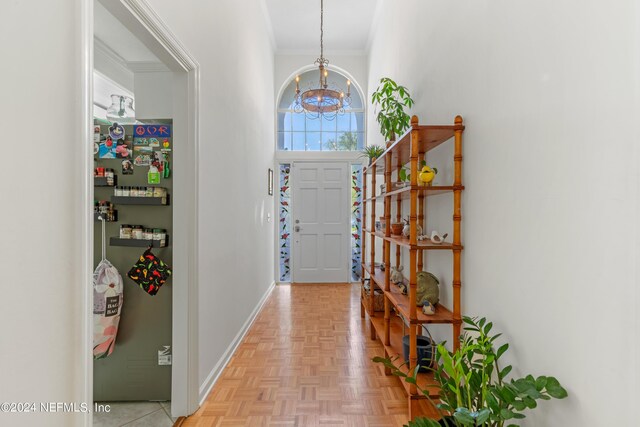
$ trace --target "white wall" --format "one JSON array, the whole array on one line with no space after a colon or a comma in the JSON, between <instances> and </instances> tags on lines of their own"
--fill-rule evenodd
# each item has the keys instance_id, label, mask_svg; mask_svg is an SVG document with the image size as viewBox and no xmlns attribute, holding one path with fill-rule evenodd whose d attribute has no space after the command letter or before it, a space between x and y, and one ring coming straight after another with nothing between
<instances>
[{"instance_id":1,"label":"white wall","mask_svg":"<svg viewBox=\"0 0 640 427\"><path fill-rule=\"evenodd\" d=\"M387 0L383 5L384 25L378 25L369 54L369 87L373 89L381 76L388 76L409 87L416 102L413 112L428 123L451 123L456 113L465 117L463 224L463 314L488 316L513 345L508 358L516 365L515 374L556 375L571 394L565 401L546 402L529 416L525 426L604 426L636 424L633 411L638 395L637 265L638 259L638 156L633 97L637 94L638 57L637 12L632 1L604 2L543 0L536 2L491 1ZM440 227L451 227L450 203L446 208L430 209L430 223ZM441 255L431 258L448 288L451 284L450 262ZM373 116L369 114L369 141L383 143ZM430 162L444 163L447 147L430 157Z\"/></svg>"},{"instance_id":2,"label":"white wall","mask_svg":"<svg viewBox=\"0 0 640 427\"><path fill-rule=\"evenodd\" d=\"M135 90L135 103L136 119L168 119L173 118L173 95L171 90L173 83L173 72L165 71L167 72L138 72L134 74Z\"/></svg>"},{"instance_id":3,"label":"white wall","mask_svg":"<svg viewBox=\"0 0 640 427\"><path fill-rule=\"evenodd\" d=\"M274 234L273 223L267 222L267 213L273 218L273 198L267 195L266 181L268 168L273 167L274 99L273 49L269 41L266 23L258 1L238 2L229 0L214 2L176 2L168 0L150 0L151 5L200 64L200 183L199 206L200 227L199 356L202 391L206 391L217 364L273 281Z\"/></svg>"},{"instance_id":4,"label":"white wall","mask_svg":"<svg viewBox=\"0 0 640 427\"><path fill-rule=\"evenodd\" d=\"M3 330L0 340L0 402L83 402L83 372L87 351L83 350L82 320L86 317L81 308L83 292L89 284L82 267L86 255L81 244L82 210L87 211L82 193L89 171L82 168L82 144L75 119L81 117L80 17L76 0L61 0L54 2L39 2L35 13L34 4L27 2L2 2L3 24L0 29L0 55L3 59L0 71L0 90L3 95L0 111L5 147L12 147L13 153L6 151L0 174L1 209L0 214L0 264L3 274L0 287L3 297L0 314ZM0 425L25 426L41 425L67 427L81 424L82 416L69 413L7 414L0 411Z\"/></svg>"}]
</instances>

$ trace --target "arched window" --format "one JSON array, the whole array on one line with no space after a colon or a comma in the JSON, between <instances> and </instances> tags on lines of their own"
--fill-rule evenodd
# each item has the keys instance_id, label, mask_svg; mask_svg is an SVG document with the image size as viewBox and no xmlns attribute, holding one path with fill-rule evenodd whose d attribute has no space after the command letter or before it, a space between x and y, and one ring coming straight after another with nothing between
<instances>
[{"instance_id":1,"label":"arched window","mask_svg":"<svg viewBox=\"0 0 640 427\"><path fill-rule=\"evenodd\" d=\"M294 113L295 82L293 78L283 92L278 103L277 142L277 149L284 151L358 151L365 147L365 111L362 96L354 85L352 85L352 101L350 106L345 108L344 114L339 114L331 120L324 118L309 118L303 113ZM317 87L318 83L318 71L314 69L300 74L300 88L303 92L308 86ZM331 69L329 73L329 82L346 90L348 78Z\"/></svg>"}]
</instances>

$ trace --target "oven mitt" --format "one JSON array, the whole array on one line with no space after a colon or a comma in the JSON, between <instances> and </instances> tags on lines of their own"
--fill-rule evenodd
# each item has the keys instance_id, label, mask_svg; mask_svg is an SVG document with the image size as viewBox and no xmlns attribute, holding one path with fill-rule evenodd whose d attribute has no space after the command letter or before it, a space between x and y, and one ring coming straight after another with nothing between
<instances>
[{"instance_id":1,"label":"oven mitt","mask_svg":"<svg viewBox=\"0 0 640 427\"><path fill-rule=\"evenodd\" d=\"M157 293L160 288L172 274L170 267L154 255L149 248L141 255L137 263L131 269L128 273L128 277L138 284L144 291L153 296Z\"/></svg>"}]
</instances>

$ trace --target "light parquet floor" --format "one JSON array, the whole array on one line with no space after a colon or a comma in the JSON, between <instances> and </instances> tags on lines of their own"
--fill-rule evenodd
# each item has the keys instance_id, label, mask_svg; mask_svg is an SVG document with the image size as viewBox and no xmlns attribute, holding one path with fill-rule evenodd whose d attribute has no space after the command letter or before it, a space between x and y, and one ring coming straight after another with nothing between
<instances>
[{"instance_id":1,"label":"light parquet floor","mask_svg":"<svg viewBox=\"0 0 640 427\"><path fill-rule=\"evenodd\" d=\"M186 427L243 426L336 426L391 427L401 426L407 422L408 404L402 386L396 377L385 376L382 367L370 361L373 356L383 356L383 349L379 341L370 340L369 321L360 317L359 289L357 285L339 284L296 284L277 286L201 408L181 425Z\"/></svg>"}]
</instances>

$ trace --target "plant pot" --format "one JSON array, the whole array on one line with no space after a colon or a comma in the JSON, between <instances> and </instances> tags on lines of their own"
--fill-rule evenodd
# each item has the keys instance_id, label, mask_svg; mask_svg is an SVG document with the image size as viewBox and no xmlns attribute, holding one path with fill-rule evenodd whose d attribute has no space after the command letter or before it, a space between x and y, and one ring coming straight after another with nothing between
<instances>
[{"instance_id":1,"label":"plant pot","mask_svg":"<svg viewBox=\"0 0 640 427\"><path fill-rule=\"evenodd\" d=\"M433 360L433 343L430 338L426 336L419 335L416 337L417 343L417 357L420 368L419 372L428 372ZM403 344L403 354L405 363L409 364L409 355L410 349L409 345L410 339L410 335L405 335L402 340Z\"/></svg>"},{"instance_id":2,"label":"plant pot","mask_svg":"<svg viewBox=\"0 0 640 427\"><path fill-rule=\"evenodd\" d=\"M404 225L403 223L392 223L391 226L391 234L396 235L401 235Z\"/></svg>"}]
</instances>

